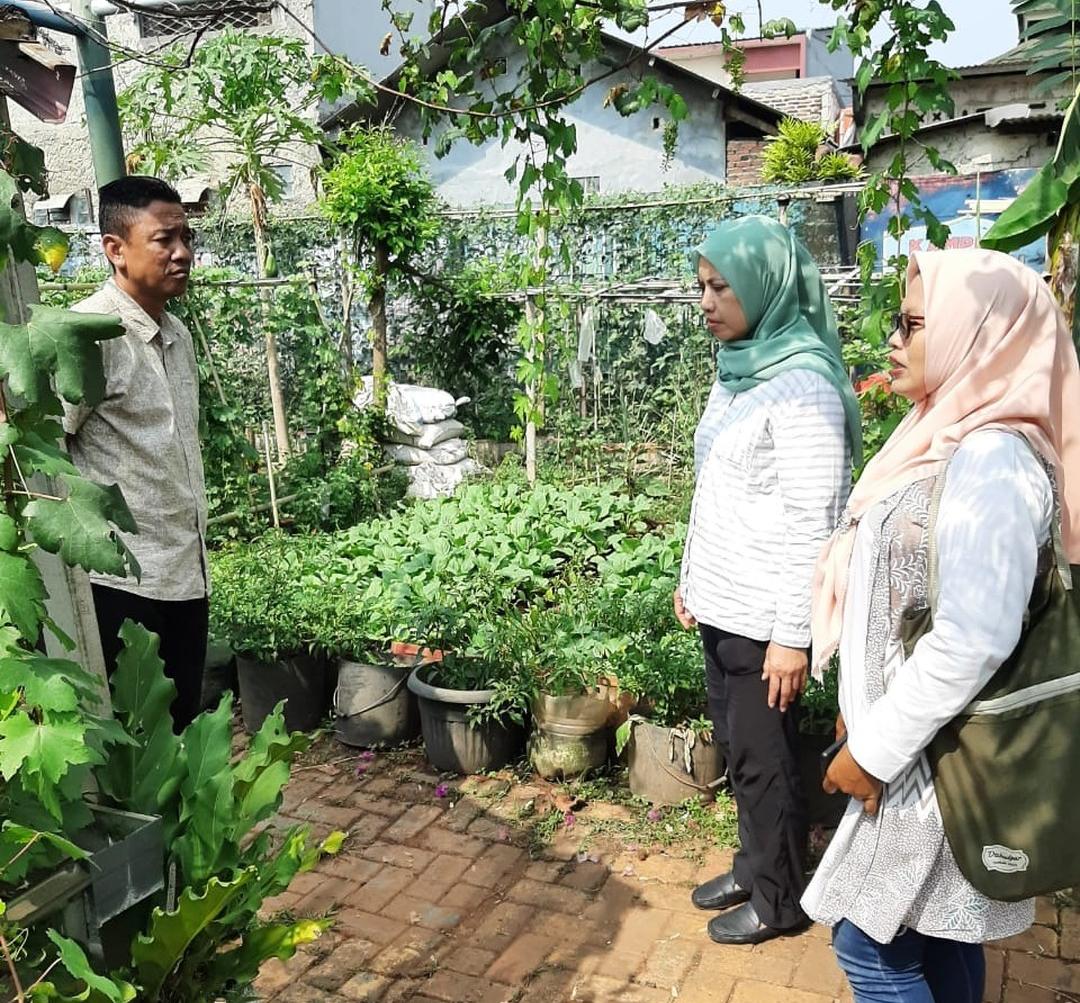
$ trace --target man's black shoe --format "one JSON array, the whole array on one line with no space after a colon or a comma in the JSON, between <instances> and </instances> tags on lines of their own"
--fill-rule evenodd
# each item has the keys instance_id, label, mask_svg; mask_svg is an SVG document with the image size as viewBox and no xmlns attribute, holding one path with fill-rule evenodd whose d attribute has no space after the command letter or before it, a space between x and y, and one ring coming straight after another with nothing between
<instances>
[{"instance_id":1,"label":"man's black shoe","mask_svg":"<svg viewBox=\"0 0 1080 1003\"><path fill-rule=\"evenodd\" d=\"M783 935L796 933L806 928L810 921L806 920L792 928L783 930L770 927L762 922L752 904L748 902L739 907L710 920L708 924L708 934L715 943L733 945L758 944Z\"/></svg>"},{"instance_id":2,"label":"man's black shoe","mask_svg":"<svg viewBox=\"0 0 1080 1003\"><path fill-rule=\"evenodd\" d=\"M695 888L691 896L692 902L697 908L705 910L721 910L749 901L750 893L737 885L732 872L729 872L708 881Z\"/></svg>"}]
</instances>

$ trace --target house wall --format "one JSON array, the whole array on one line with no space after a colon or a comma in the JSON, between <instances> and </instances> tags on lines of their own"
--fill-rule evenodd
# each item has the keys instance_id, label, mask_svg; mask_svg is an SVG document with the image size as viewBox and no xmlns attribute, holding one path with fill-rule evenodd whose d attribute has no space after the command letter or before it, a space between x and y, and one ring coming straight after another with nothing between
<instances>
[{"instance_id":1,"label":"house wall","mask_svg":"<svg viewBox=\"0 0 1080 1003\"><path fill-rule=\"evenodd\" d=\"M314 30L320 42L330 50L369 70L373 78L381 80L393 72L400 64L398 31L393 25L380 0L313 0ZM393 0L393 9L397 12L414 14L406 37L421 39L426 38L430 15L436 7L436 0ZM380 52L383 40L388 33L393 34L392 43L386 56Z\"/></svg>"},{"instance_id":2,"label":"house wall","mask_svg":"<svg viewBox=\"0 0 1080 1003\"><path fill-rule=\"evenodd\" d=\"M20 136L44 150L50 194L89 192L91 204L96 208L96 187L85 119L81 83L77 78L65 123L57 125L44 124L10 100L9 105L13 130ZM126 14L111 17L105 20L110 40L123 49L145 51L156 48L161 44L160 40L144 40L139 37L135 16ZM292 193L287 205L297 208L310 204L314 196L309 172L299 165L292 168ZM113 61L123 61L114 70L118 94L136 77L143 67L116 54ZM257 30L300 36L309 41L309 35L279 10L274 9L272 27ZM70 36L42 32L48 39L48 44L72 62L77 63L74 41ZM213 188L224 175L227 162L218 156L198 177ZM287 7L307 25L311 24L313 0L285 0ZM298 147L290 152L290 158L307 165L318 164L318 153L313 149ZM32 211L33 197L27 200Z\"/></svg>"},{"instance_id":3,"label":"house wall","mask_svg":"<svg viewBox=\"0 0 1080 1003\"><path fill-rule=\"evenodd\" d=\"M567 118L576 126L578 150L568 163L572 177L599 179L600 195L633 190L654 191L665 185L724 180L726 173L726 130L722 102L712 98L709 86L687 87L687 78L670 74L657 66L652 69L663 81L677 86L689 105L689 117L680 123L678 148L666 170L663 160L663 126L668 117L662 108L650 108L628 118L602 105L609 89L622 83L634 85L636 68L622 72L589 89L571 106ZM503 204L514 202L516 188L503 176L525 145L511 141L505 148L495 139L478 148L459 139L445 158L437 159L433 154L439 135L434 133L425 146L431 174L440 195L452 205ZM406 103L392 120L397 133L422 143L419 115ZM523 56L508 47L493 54L506 56L508 75L516 74ZM604 67L592 67L588 73L602 72Z\"/></svg>"},{"instance_id":4,"label":"house wall","mask_svg":"<svg viewBox=\"0 0 1080 1003\"><path fill-rule=\"evenodd\" d=\"M1052 156L1058 137L1060 123L1048 122L1045 129L1029 132L1006 132L986 127L981 118L927 132L919 138L933 146L963 172L978 166L985 170L1002 170L1018 168L1041 167ZM896 152L896 143L886 140L874 146L865 160L869 171L881 170L889 164ZM919 146L909 149L909 173L914 175L935 173L934 169Z\"/></svg>"},{"instance_id":5,"label":"house wall","mask_svg":"<svg viewBox=\"0 0 1080 1003\"><path fill-rule=\"evenodd\" d=\"M763 157L767 142L763 139L739 139L731 138L727 145L727 184L734 187L762 185L761 173Z\"/></svg>"},{"instance_id":6,"label":"house wall","mask_svg":"<svg viewBox=\"0 0 1080 1003\"><path fill-rule=\"evenodd\" d=\"M814 29L807 33L806 62L803 75L807 78L830 77L835 81L839 101L842 107L849 107L852 102L852 79L854 75L854 56L849 48L842 46L830 53L828 44L833 31L829 29Z\"/></svg>"},{"instance_id":7,"label":"house wall","mask_svg":"<svg viewBox=\"0 0 1080 1003\"><path fill-rule=\"evenodd\" d=\"M831 77L820 77L815 79L797 79L747 83L742 90L747 96L776 109L791 117L810 122L818 122L832 133L843 107L837 94L835 82Z\"/></svg>"}]
</instances>

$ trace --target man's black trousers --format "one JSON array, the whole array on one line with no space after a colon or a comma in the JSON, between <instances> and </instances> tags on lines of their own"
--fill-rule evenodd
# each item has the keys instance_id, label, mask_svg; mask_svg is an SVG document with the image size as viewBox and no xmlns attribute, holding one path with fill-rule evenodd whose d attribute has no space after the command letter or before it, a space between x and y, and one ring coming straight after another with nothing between
<instances>
[{"instance_id":1,"label":"man's black trousers","mask_svg":"<svg viewBox=\"0 0 1080 1003\"><path fill-rule=\"evenodd\" d=\"M176 684L177 694L171 708L174 730L178 735L199 713L208 634L209 603L207 598L178 601L152 599L93 583L92 590L106 668L109 675L115 670L117 657L123 647L118 634L124 619L132 619L160 637L159 653L164 663L165 673Z\"/></svg>"},{"instance_id":2,"label":"man's black trousers","mask_svg":"<svg viewBox=\"0 0 1080 1003\"><path fill-rule=\"evenodd\" d=\"M736 801L741 848L735 855L733 873L737 885L751 892L751 901L760 919L771 928L784 929L799 925L805 918L799 904L805 885L805 864L808 829L807 807L801 784L798 757L797 704L790 705L785 713L767 706L768 683L761 678L767 644L702 624L699 628L704 648L709 711L716 739L726 759L729 779Z\"/></svg>"}]
</instances>

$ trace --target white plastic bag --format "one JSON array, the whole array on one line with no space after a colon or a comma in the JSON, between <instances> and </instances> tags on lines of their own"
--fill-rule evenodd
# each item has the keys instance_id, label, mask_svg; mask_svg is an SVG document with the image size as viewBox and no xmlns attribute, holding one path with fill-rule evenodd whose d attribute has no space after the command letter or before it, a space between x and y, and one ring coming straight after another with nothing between
<instances>
[{"instance_id":1,"label":"white plastic bag","mask_svg":"<svg viewBox=\"0 0 1080 1003\"><path fill-rule=\"evenodd\" d=\"M666 326L654 309L647 309L645 316L645 321L643 337L647 343L654 346L660 344L668 335L668 330Z\"/></svg>"},{"instance_id":2,"label":"white plastic bag","mask_svg":"<svg viewBox=\"0 0 1080 1003\"><path fill-rule=\"evenodd\" d=\"M466 458L456 463L445 465L430 463L408 467L407 472L410 483L406 493L407 497L425 500L451 496L457 487L467 478L484 472L485 468L472 458Z\"/></svg>"},{"instance_id":3,"label":"white plastic bag","mask_svg":"<svg viewBox=\"0 0 1080 1003\"><path fill-rule=\"evenodd\" d=\"M465 440L459 438L448 440L429 449L423 449L419 447L395 443L385 445L384 450L388 458L399 464L410 466L425 464L447 465L459 462L467 457L467 445Z\"/></svg>"},{"instance_id":4,"label":"white plastic bag","mask_svg":"<svg viewBox=\"0 0 1080 1003\"><path fill-rule=\"evenodd\" d=\"M419 426L438 422L455 417L457 402L447 391L407 384L390 383L387 392L387 415L392 424L408 434L419 435L422 430ZM355 407L365 409L373 400L373 377L366 376L354 401Z\"/></svg>"},{"instance_id":5,"label":"white plastic bag","mask_svg":"<svg viewBox=\"0 0 1080 1003\"><path fill-rule=\"evenodd\" d=\"M414 435L392 425L389 431L389 436L393 442L425 449L429 449L451 439L460 438L467 428L460 422L453 418L420 426L420 431Z\"/></svg>"}]
</instances>

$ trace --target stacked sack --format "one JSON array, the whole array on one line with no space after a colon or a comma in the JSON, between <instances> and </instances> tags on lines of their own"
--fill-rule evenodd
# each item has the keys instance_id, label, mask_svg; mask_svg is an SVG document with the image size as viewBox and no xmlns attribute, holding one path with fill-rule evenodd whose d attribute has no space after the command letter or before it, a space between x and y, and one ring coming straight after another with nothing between
<instances>
[{"instance_id":1,"label":"stacked sack","mask_svg":"<svg viewBox=\"0 0 1080 1003\"><path fill-rule=\"evenodd\" d=\"M383 446L388 458L405 469L409 479L408 497L427 499L449 496L467 476L484 472L485 468L467 455L467 443L462 437L466 427L455 417L458 404L467 403L467 397L457 401L449 394L438 389L391 383L387 395L387 415L390 441ZM372 401L372 378L365 376L361 390L355 402L357 407L364 408Z\"/></svg>"}]
</instances>

